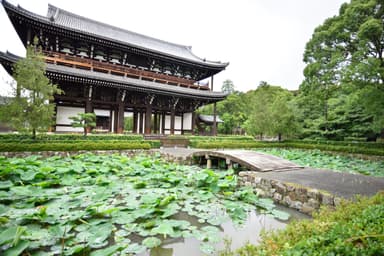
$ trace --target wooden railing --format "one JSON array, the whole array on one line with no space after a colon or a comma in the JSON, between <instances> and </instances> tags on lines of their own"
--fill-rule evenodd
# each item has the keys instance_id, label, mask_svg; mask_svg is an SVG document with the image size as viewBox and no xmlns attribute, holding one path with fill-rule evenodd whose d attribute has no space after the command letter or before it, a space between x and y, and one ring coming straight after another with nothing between
<instances>
[{"instance_id":1,"label":"wooden railing","mask_svg":"<svg viewBox=\"0 0 384 256\"><path fill-rule=\"evenodd\" d=\"M71 55L62 54L62 53L48 51L44 51L44 57L47 63L69 66L77 68L81 68L96 71L140 79L163 83L178 86L203 90L209 90L209 86L205 85L197 85L194 80L183 78L178 77L146 70L143 70L126 66L93 60L88 58L83 58Z\"/></svg>"}]
</instances>

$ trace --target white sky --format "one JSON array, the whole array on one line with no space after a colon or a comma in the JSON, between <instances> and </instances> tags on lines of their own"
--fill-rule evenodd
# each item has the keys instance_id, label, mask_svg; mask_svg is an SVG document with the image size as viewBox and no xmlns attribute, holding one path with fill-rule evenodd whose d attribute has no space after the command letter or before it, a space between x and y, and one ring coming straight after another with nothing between
<instances>
[{"instance_id":1,"label":"white sky","mask_svg":"<svg viewBox=\"0 0 384 256\"><path fill-rule=\"evenodd\" d=\"M199 57L215 61L230 62L228 68L214 77L214 90L220 90L223 81L229 78L233 81L237 90L246 91L256 88L260 81L266 81L271 84L281 86L288 89L297 89L303 79L303 72L304 64L302 60L305 44L310 38L315 28L327 18L337 14L340 5L347 0L193 0L189 1L173 0L110 0L106 1L86 0L7 0L15 5L20 4L24 9L46 16L48 2L58 7L86 17L139 33L175 43L192 46L192 51ZM9 51L21 56L25 56L25 50L5 12L1 5L0 10L1 38L0 43L0 51ZM11 80L4 69L0 66L0 95L5 95L10 92L10 87L5 81Z\"/></svg>"}]
</instances>

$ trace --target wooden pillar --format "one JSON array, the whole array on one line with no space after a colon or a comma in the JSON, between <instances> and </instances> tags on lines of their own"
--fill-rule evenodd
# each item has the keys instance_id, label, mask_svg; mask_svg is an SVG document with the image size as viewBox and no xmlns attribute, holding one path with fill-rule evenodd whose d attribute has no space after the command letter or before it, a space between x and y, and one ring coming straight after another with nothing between
<instances>
[{"instance_id":1,"label":"wooden pillar","mask_svg":"<svg viewBox=\"0 0 384 256\"><path fill-rule=\"evenodd\" d=\"M181 133L183 136L184 132L184 124L183 126L184 120L184 113L182 113L181 116Z\"/></svg>"},{"instance_id":2,"label":"wooden pillar","mask_svg":"<svg viewBox=\"0 0 384 256\"><path fill-rule=\"evenodd\" d=\"M156 111L154 114L154 122L153 133L156 134L158 133L158 114Z\"/></svg>"},{"instance_id":3,"label":"wooden pillar","mask_svg":"<svg viewBox=\"0 0 384 256\"><path fill-rule=\"evenodd\" d=\"M118 107L115 107L114 110L114 131L112 132L117 133L118 131L118 121L119 117L118 112L119 112Z\"/></svg>"},{"instance_id":4,"label":"wooden pillar","mask_svg":"<svg viewBox=\"0 0 384 256\"><path fill-rule=\"evenodd\" d=\"M145 134L151 134L151 123L152 109L152 105L148 104L146 107L145 122Z\"/></svg>"},{"instance_id":5,"label":"wooden pillar","mask_svg":"<svg viewBox=\"0 0 384 256\"><path fill-rule=\"evenodd\" d=\"M194 112L192 112L192 125L191 123L192 135L196 134L195 133L195 125L196 119L195 121L196 117L196 113Z\"/></svg>"},{"instance_id":6,"label":"wooden pillar","mask_svg":"<svg viewBox=\"0 0 384 256\"><path fill-rule=\"evenodd\" d=\"M212 134L213 136L217 136L217 119L216 121L217 117L216 102L214 104L213 112L214 110L213 117L213 121Z\"/></svg>"},{"instance_id":7,"label":"wooden pillar","mask_svg":"<svg viewBox=\"0 0 384 256\"><path fill-rule=\"evenodd\" d=\"M175 108L171 108L170 124L170 134L173 135L175 131Z\"/></svg>"},{"instance_id":8,"label":"wooden pillar","mask_svg":"<svg viewBox=\"0 0 384 256\"><path fill-rule=\"evenodd\" d=\"M132 133L137 133L137 129L138 125L137 126L138 118L138 113L134 108L133 113L133 124Z\"/></svg>"},{"instance_id":9,"label":"wooden pillar","mask_svg":"<svg viewBox=\"0 0 384 256\"><path fill-rule=\"evenodd\" d=\"M139 125L139 133L142 134L143 134L143 126L144 114L141 110L140 112Z\"/></svg>"},{"instance_id":10,"label":"wooden pillar","mask_svg":"<svg viewBox=\"0 0 384 256\"><path fill-rule=\"evenodd\" d=\"M214 77L212 74L211 79L211 91L213 91L213 85Z\"/></svg>"},{"instance_id":11,"label":"wooden pillar","mask_svg":"<svg viewBox=\"0 0 384 256\"><path fill-rule=\"evenodd\" d=\"M118 106L117 117L117 133L123 133L124 129L124 103L122 102L120 102Z\"/></svg>"},{"instance_id":12,"label":"wooden pillar","mask_svg":"<svg viewBox=\"0 0 384 256\"><path fill-rule=\"evenodd\" d=\"M161 123L161 134L165 134L165 125L166 113L164 112L162 112Z\"/></svg>"}]
</instances>

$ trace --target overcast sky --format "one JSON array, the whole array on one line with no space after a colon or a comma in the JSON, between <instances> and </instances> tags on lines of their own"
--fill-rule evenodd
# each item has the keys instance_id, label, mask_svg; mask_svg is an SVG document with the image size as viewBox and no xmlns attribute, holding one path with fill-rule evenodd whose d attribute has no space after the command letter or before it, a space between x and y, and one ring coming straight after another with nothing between
<instances>
[{"instance_id":1,"label":"overcast sky","mask_svg":"<svg viewBox=\"0 0 384 256\"><path fill-rule=\"evenodd\" d=\"M192 46L192 51L199 57L215 61L230 62L228 68L214 77L214 90L220 90L223 81L229 78L233 81L237 90L246 91L256 88L260 81L266 81L271 84L281 86L288 89L297 89L303 79L302 73L304 66L302 60L305 44L310 38L315 28L327 18L337 14L340 5L347 0L190 0L110 0L106 1L86 0L7 0L15 5L19 5L28 10L46 16L48 3L83 16L139 33L175 43ZM8 50L13 53L24 56L25 50L3 8L0 6L0 19L1 29L0 52ZM9 78L1 66L0 71L0 94L4 95L11 90L5 83Z\"/></svg>"}]
</instances>

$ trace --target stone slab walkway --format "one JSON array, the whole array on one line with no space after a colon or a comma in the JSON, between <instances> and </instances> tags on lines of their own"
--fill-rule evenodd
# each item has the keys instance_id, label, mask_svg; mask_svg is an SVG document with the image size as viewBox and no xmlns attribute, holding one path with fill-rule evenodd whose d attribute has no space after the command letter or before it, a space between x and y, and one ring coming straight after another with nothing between
<instances>
[{"instance_id":1,"label":"stone slab walkway","mask_svg":"<svg viewBox=\"0 0 384 256\"><path fill-rule=\"evenodd\" d=\"M339 172L327 170L308 168L292 168L285 170L280 169L265 171L261 171L257 172L257 176L267 179L276 180L287 183L293 183L315 189L324 190L338 197L350 198L358 194L368 196L374 195L379 191L384 189L384 178ZM202 155L205 152L213 152L211 151L195 149L177 148L165 148L160 150L161 153L169 154L173 154L174 156L186 159L194 153ZM247 156L246 151L236 150L239 155L243 154L246 159ZM230 153L234 154L233 150L226 152L224 149L223 153Z\"/></svg>"}]
</instances>

